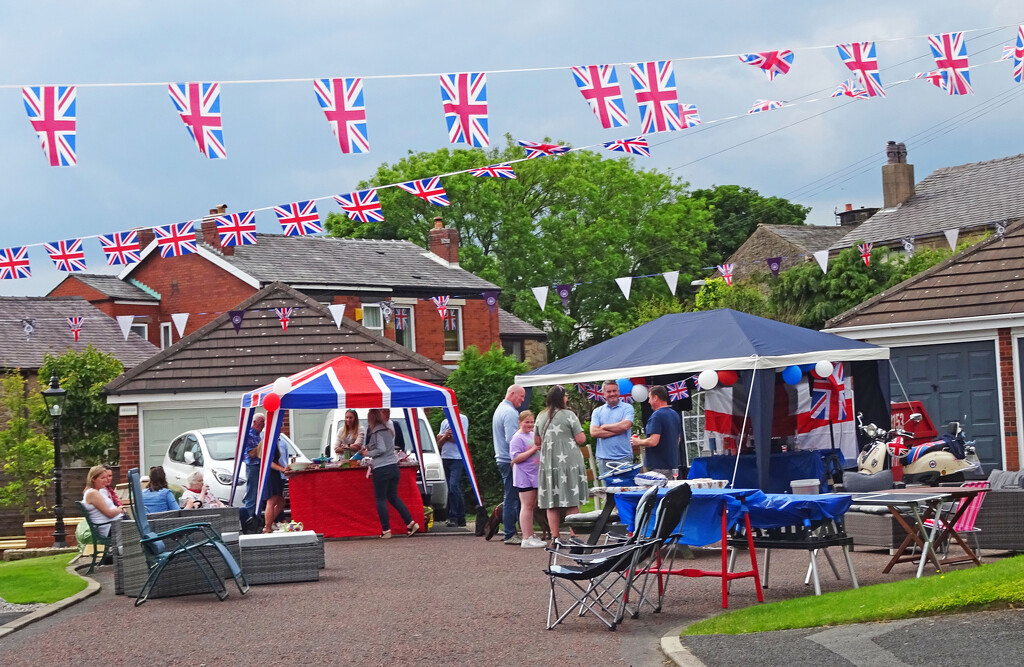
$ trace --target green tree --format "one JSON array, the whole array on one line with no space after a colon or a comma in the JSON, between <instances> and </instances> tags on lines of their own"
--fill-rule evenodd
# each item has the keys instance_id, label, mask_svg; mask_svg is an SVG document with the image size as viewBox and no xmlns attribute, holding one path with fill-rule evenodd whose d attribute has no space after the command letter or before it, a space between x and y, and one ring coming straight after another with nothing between
<instances>
[{"instance_id":1,"label":"green tree","mask_svg":"<svg viewBox=\"0 0 1024 667\"><path fill-rule=\"evenodd\" d=\"M732 286L727 285L723 278L714 278L706 281L697 294L695 301L694 311L704 311L725 308L763 317L772 317L772 310L765 292L757 281L753 278L743 281L735 281Z\"/></svg>"},{"instance_id":2,"label":"green tree","mask_svg":"<svg viewBox=\"0 0 1024 667\"><path fill-rule=\"evenodd\" d=\"M27 391L25 381L18 370L8 371L0 383L0 405L9 417L0 433L0 465L7 481L0 489L0 506L19 508L26 522L30 518L32 511L42 511L44 496L53 467L53 445L51 440L44 435L40 420L45 413L45 406L39 390Z\"/></svg>"},{"instance_id":3,"label":"green tree","mask_svg":"<svg viewBox=\"0 0 1024 667\"><path fill-rule=\"evenodd\" d=\"M474 178L466 173L443 179L452 206L442 210L446 223L461 232L460 265L502 288L501 306L537 326L550 326L550 350L554 359L605 339L624 321L631 301L668 292L663 280L658 277L633 281L630 302L624 299L613 279L678 270L684 285L703 265L704 239L713 226L704 201L689 197L685 184L657 171L638 169L631 159L612 159L590 151L576 151L565 155L516 163L516 179ZM337 214L328 215L326 226L331 235L376 238L403 238L425 246L432 220L441 210L392 187L379 192L387 221L361 225ZM437 151L411 154L394 165L382 164L370 180L359 184L360 188L400 182L523 157L525 152L508 138L504 148ZM529 288L564 283L574 285L567 309L553 293L542 312Z\"/></svg>"},{"instance_id":4,"label":"green tree","mask_svg":"<svg viewBox=\"0 0 1024 667\"><path fill-rule=\"evenodd\" d=\"M676 298L669 295L656 295L637 301L630 307L622 321L610 332L613 337L627 332L635 328L669 314L684 312L690 310Z\"/></svg>"},{"instance_id":5,"label":"green tree","mask_svg":"<svg viewBox=\"0 0 1024 667\"><path fill-rule=\"evenodd\" d=\"M80 353L70 349L60 356L46 354L38 375L43 382L55 374L60 380L60 385L67 393L62 420L63 438L63 452L66 460L83 462L88 465L117 462L119 455L118 446L118 423L116 406L107 404L104 395L104 386L123 372L123 365L115 356L99 351L90 344Z\"/></svg>"},{"instance_id":6,"label":"green tree","mask_svg":"<svg viewBox=\"0 0 1024 667\"><path fill-rule=\"evenodd\" d=\"M703 200L713 213L714 227L707 240L706 265L716 265L725 260L749 238L759 224L788 225L802 225L811 209L778 197L763 197L754 189L737 185L724 185L695 190L690 194L694 199Z\"/></svg>"}]
</instances>

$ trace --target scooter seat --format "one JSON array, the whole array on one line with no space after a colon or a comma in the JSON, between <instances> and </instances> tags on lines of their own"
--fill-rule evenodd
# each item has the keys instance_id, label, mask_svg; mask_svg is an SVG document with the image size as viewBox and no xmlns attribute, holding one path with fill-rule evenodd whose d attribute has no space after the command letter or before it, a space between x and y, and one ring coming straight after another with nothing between
<instances>
[{"instance_id":1,"label":"scooter seat","mask_svg":"<svg viewBox=\"0 0 1024 667\"><path fill-rule=\"evenodd\" d=\"M916 461L928 453L948 450L948 445L942 441L927 443L920 445L916 445L911 447L905 459L905 464L910 464Z\"/></svg>"}]
</instances>

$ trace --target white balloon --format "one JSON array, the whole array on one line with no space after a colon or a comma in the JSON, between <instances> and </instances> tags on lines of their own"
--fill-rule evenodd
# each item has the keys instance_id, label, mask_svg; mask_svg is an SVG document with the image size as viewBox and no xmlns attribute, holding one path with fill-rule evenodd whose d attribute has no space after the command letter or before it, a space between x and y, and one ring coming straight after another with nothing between
<instances>
[{"instance_id":1,"label":"white balloon","mask_svg":"<svg viewBox=\"0 0 1024 667\"><path fill-rule=\"evenodd\" d=\"M718 375L716 371L712 370L704 370L698 376L698 381L700 388L706 390L713 389L718 383Z\"/></svg>"},{"instance_id":2,"label":"white balloon","mask_svg":"<svg viewBox=\"0 0 1024 667\"><path fill-rule=\"evenodd\" d=\"M820 361L815 364L815 373L821 378L825 378L831 375L833 371L833 364L828 361Z\"/></svg>"},{"instance_id":3,"label":"white balloon","mask_svg":"<svg viewBox=\"0 0 1024 667\"><path fill-rule=\"evenodd\" d=\"M273 392L279 396L283 396L291 390L292 386L290 380L285 377L278 377L273 384Z\"/></svg>"},{"instance_id":4,"label":"white balloon","mask_svg":"<svg viewBox=\"0 0 1024 667\"><path fill-rule=\"evenodd\" d=\"M634 401L638 402L642 402L648 399L648 390L646 386L642 385L634 385L631 392L631 395Z\"/></svg>"}]
</instances>

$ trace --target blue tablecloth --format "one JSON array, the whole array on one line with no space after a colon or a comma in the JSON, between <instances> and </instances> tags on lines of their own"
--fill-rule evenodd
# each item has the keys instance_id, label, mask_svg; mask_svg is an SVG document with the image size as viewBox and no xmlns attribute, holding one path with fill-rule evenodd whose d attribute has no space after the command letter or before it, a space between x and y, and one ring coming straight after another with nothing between
<instances>
[{"instance_id":1,"label":"blue tablecloth","mask_svg":"<svg viewBox=\"0 0 1024 667\"><path fill-rule=\"evenodd\" d=\"M809 526L811 522L841 517L850 507L852 500L851 495L845 494L797 495L792 494L767 494L760 502L752 503L749 509L749 517L752 528L779 528L789 526Z\"/></svg>"},{"instance_id":2,"label":"blue tablecloth","mask_svg":"<svg viewBox=\"0 0 1024 667\"><path fill-rule=\"evenodd\" d=\"M681 526L681 543L693 546L703 546L720 541L722 536L721 520L722 508L726 507L729 529L747 513L749 505L756 505L764 502L765 494L757 489L695 489ZM626 524L631 532L635 530L634 521L636 507L644 492L637 491L615 494L615 499L621 522ZM652 520L643 533L648 536L653 531L653 512ZM661 488L658 492L659 499L668 492L668 488Z\"/></svg>"},{"instance_id":3,"label":"blue tablecloth","mask_svg":"<svg viewBox=\"0 0 1024 667\"><path fill-rule=\"evenodd\" d=\"M819 451L795 451L770 454L770 467L768 488L764 490L769 493L787 493L791 491L790 481L801 479L814 479L823 480L826 471ZM732 455L698 457L692 461L688 474L688 478L706 478L731 480L736 460ZM758 480L755 455L741 455L735 483L736 487L757 488ZM821 491L828 491L827 486L822 480Z\"/></svg>"}]
</instances>

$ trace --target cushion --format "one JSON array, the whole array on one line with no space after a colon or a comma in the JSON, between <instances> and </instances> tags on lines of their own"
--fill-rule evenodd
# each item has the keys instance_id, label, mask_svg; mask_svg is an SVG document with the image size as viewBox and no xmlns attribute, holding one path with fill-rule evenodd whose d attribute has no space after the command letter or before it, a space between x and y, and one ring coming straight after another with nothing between
<instances>
[{"instance_id":1,"label":"cushion","mask_svg":"<svg viewBox=\"0 0 1024 667\"><path fill-rule=\"evenodd\" d=\"M850 471L844 472L843 479L844 492L849 493L879 491L892 489L894 484L892 470L884 470L874 474L859 473Z\"/></svg>"},{"instance_id":2,"label":"cushion","mask_svg":"<svg viewBox=\"0 0 1024 667\"><path fill-rule=\"evenodd\" d=\"M262 534L240 535L238 541L241 548L317 543L315 531L299 531L295 532L279 532Z\"/></svg>"},{"instance_id":3,"label":"cushion","mask_svg":"<svg viewBox=\"0 0 1024 667\"><path fill-rule=\"evenodd\" d=\"M850 512L856 512L865 514L880 515L889 515L890 512L887 506L861 505L853 504L849 509Z\"/></svg>"},{"instance_id":4,"label":"cushion","mask_svg":"<svg viewBox=\"0 0 1024 667\"><path fill-rule=\"evenodd\" d=\"M994 490L1015 490L1024 488L1024 471L1007 471L995 469L991 471L988 480L990 487Z\"/></svg>"}]
</instances>

